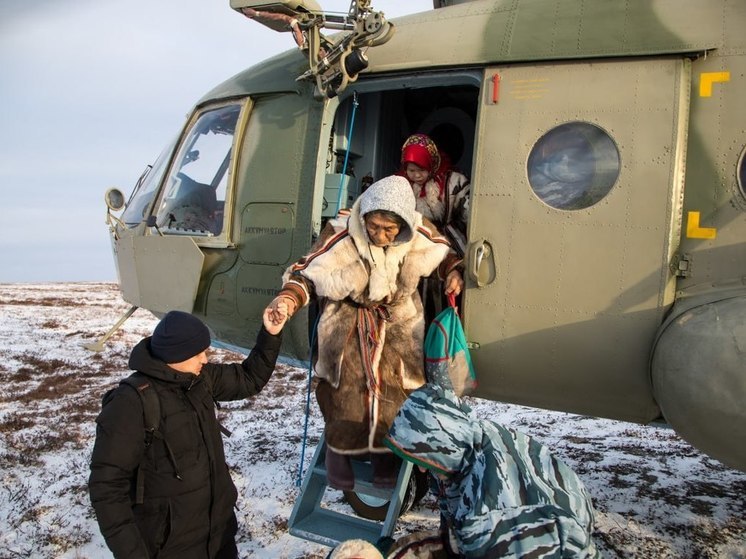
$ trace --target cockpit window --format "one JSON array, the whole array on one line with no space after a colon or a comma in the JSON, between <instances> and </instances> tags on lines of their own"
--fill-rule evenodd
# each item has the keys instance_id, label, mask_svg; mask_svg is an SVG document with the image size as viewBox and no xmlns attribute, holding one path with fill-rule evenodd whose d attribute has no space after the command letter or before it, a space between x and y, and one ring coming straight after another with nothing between
<instances>
[{"instance_id":1,"label":"cockpit window","mask_svg":"<svg viewBox=\"0 0 746 559\"><path fill-rule=\"evenodd\" d=\"M219 235L223 228L224 209L233 141L241 105L236 104L225 106L202 113L188 132L180 146L165 185L165 193L161 201L156 221L162 232L167 233L206 236Z\"/></svg>"},{"instance_id":2,"label":"cockpit window","mask_svg":"<svg viewBox=\"0 0 746 559\"><path fill-rule=\"evenodd\" d=\"M169 158L178 137L169 143L156 160L154 164L147 166L141 175L136 184L126 208L122 216L122 220L128 227L135 227L147 218L148 213L155 194L166 170Z\"/></svg>"},{"instance_id":3,"label":"cockpit window","mask_svg":"<svg viewBox=\"0 0 746 559\"><path fill-rule=\"evenodd\" d=\"M617 180L620 170L620 159L619 152L614 142L604 130L592 124L584 122L571 122L556 127L541 137L534 146L529 156L527 166L529 183L536 194L543 202L554 208L565 210L576 210L589 207L597 203L607 195Z\"/></svg>"}]
</instances>

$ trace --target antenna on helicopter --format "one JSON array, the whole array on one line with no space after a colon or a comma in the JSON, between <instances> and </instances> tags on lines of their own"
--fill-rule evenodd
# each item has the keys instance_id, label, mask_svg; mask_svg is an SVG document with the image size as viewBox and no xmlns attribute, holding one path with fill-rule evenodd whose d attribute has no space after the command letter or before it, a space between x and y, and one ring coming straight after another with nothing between
<instances>
[{"instance_id":1,"label":"antenna on helicopter","mask_svg":"<svg viewBox=\"0 0 746 559\"><path fill-rule=\"evenodd\" d=\"M359 73L368 66L368 59L363 49L384 44L393 36L394 26L385 19L383 12L376 12L371 9L371 0L352 0L347 15L324 13L319 5L313 0L230 0L230 7L247 17L280 32L291 32L295 42L300 49L308 53L309 69L299 76L298 80L315 79L319 94L330 98L335 96L357 79ZM332 40L321 33L322 28L349 32Z\"/></svg>"}]
</instances>

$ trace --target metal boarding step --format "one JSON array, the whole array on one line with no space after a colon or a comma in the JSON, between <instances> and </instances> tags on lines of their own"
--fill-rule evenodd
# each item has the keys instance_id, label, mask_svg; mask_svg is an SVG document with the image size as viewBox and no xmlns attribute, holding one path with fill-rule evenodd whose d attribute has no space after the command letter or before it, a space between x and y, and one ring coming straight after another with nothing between
<instances>
[{"instance_id":1,"label":"metal boarding step","mask_svg":"<svg viewBox=\"0 0 746 559\"><path fill-rule=\"evenodd\" d=\"M380 498L390 502L386 517L382 523L360 517L353 513L347 514L321 507L322 501L327 485L325 462L326 443L322 435L302 484L300 493L296 501L288 523L289 531L291 535L331 547L349 539L362 539L375 544L381 537L392 535L407 489L408 481L412 471L412 462L402 461L396 485L393 489L383 489L374 487L372 483L372 469L369 463L357 460L352 460L355 482L354 491L359 494Z\"/></svg>"}]
</instances>

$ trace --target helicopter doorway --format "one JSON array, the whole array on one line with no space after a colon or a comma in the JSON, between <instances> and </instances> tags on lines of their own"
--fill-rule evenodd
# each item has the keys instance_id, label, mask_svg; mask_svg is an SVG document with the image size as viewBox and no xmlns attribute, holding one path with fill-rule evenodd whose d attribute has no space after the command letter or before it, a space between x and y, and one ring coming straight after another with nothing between
<instances>
[{"instance_id":1,"label":"helicopter doorway","mask_svg":"<svg viewBox=\"0 0 746 559\"><path fill-rule=\"evenodd\" d=\"M689 61L678 59L635 60L487 68L484 75L473 180L464 318L468 339L480 347L471 353L479 376L479 396L527 405L640 422L649 422L660 414L652 395L648 367L649 353L656 331L673 300L675 280L668 266L679 239L690 75Z\"/></svg>"},{"instance_id":2,"label":"helicopter doorway","mask_svg":"<svg viewBox=\"0 0 746 559\"><path fill-rule=\"evenodd\" d=\"M400 168L401 148L406 138L415 133L424 133L432 138L440 150L449 156L452 169L470 176L472 167L479 88L477 74L454 73L403 80L397 79L359 81L340 102L334 118L325 165L326 178L321 213L324 220L334 216L340 207L348 207L374 181L397 172Z\"/></svg>"}]
</instances>

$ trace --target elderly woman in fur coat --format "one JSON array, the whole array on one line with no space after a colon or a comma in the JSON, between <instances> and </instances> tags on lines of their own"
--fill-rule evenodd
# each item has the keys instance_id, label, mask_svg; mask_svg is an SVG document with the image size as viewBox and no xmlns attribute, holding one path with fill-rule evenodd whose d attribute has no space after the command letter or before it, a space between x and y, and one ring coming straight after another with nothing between
<instances>
[{"instance_id":1,"label":"elderly woman in fur coat","mask_svg":"<svg viewBox=\"0 0 746 559\"><path fill-rule=\"evenodd\" d=\"M411 391L425 383L423 362L424 315L417 287L420 280L437 270L444 283L446 293L459 294L464 283L459 268L462 262L436 227L415 210L415 199L407 179L400 176L389 176L371 185L353 205L328 223L310 254L288 268L283 277L283 288L269 307L271 312L284 300L291 314L317 296L320 306L317 338L319 348L315 371L320 380L315 394L325 421L327 450L325 459L329 486L352 491L355 482L349 457L371 458L374 486L391 487L396 481L396 457L381 443L396 413Z\"/></svg>"}]
</instances>

